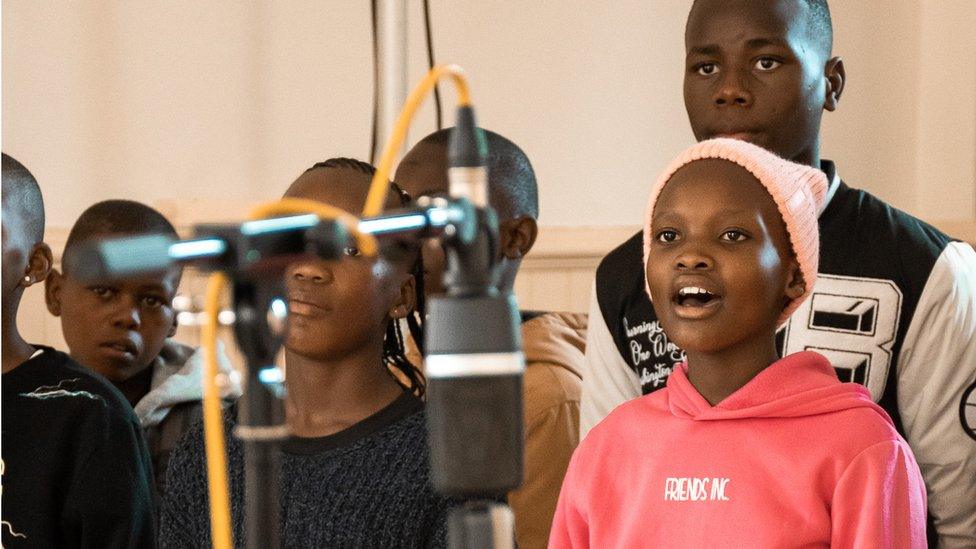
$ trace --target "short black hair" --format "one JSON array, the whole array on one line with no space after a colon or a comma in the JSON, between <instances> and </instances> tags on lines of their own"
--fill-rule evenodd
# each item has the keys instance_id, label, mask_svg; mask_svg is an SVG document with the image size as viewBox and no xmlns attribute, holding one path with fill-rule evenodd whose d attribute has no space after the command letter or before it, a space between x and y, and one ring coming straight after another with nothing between
<instances>
[{"instance_id":1,"label":"short black hair","mask_svg":"<svg viewBox=\"0 0 976 549\"><path fill-rule=\"evenodd\" d=\"M156 233L178 238L177 230L161 213L149 206L139 202L130 200L114 199L96 203L85 210L76 221L68 236L62 258L67 258L78 244L100 235L110 234L124 236ZM63 260L63 266L69 263Z\"/></svg>"},{"instance_id":2,"label":"short black hair","mask_svg":"<svg viewBox=\"0 0 976 549\"><path fill-rule=\"evenodd\" d=\"M30 171L21 163L6 153L2 153L2 192L9 200L13 200L21 214L32 239L36 242L40 242L44 239L45 217L45 212L42 192L36 179Z\"/></svg>"},{"instance_id":3,"label":"short black hair","mask_svg":"<svg viewBox=\"0 0 976 549\"><path fill-rule=\"evenodd\" d=\"M832 21L829 7L828 0L793 0L805 4L809 10L808 29L811 37L818 42L823 54L827 57L831 56L833 41L833 32ZM693 0L691 8L693 9L699 0Z\"/></svg>"},{"instance_id":4,"label":"short black hair","mask_svg":"<svg viewBox=\"0 0 976 549\"><path fill-rule=\"evenodd\" d=\"M489 202L501 221L527 216L537 219L539 214L537 181L534 170L526 153L516 144L502 135L482 128L486 139L488 152L487 162L489 185ZM430 134L416 144L442 147L446 151L449 138L452 128L446 128Z\"/></svg>"},{"instance_id":5,"label":"short black hair","mask_svg":"<svg viewBox=\"0 0 976 549\"><path fill-rule=\"evenodd\" d=\"M811 36L818 40L823 48L823 53L828 57L832 54L833 34L832 20L828 3L828 0L803 0L806 4L810 11L810 19L808 23Z\"/></svg>"}]
</instances>

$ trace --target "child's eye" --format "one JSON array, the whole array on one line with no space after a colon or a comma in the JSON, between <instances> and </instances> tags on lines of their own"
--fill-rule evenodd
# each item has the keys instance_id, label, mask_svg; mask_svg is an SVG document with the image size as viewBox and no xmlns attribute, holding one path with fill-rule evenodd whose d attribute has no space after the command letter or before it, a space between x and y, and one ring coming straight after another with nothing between
<instances>
[{"instance_id":1,"label":"child's eye","mask_svg":"<svg viewBox=\"0 0 976 549\"><path fill-rule=\"evenodd\" d=\"M357 257L361 255L360 250L356 247L352 246L344 247L343 253L347 256L353 257Z\"/></svg>"},{"instance_id":2,"label":"child's eye","mask_svg":"<svg viewBox=\"0 0 976 549\"><path fill-rule=\"evenodd\" d=\"M738 230L726 230L722 235L722 240L734 242L739 242L744 240L748 238L744 233Z\"/></svg>"},{"instance_id":3,"label":"child's eye","mask_svg":"<svg viewBox=\"0 0 976 549\"><path fill-rule=\"evenodd\" d=\"M677 232L673 230L667 229L661 231L657 233L656 238L659 242L669 243L677 240L678 236Z\"/></svg>"},{"instance_id":4,"label":"child's eye","mask_svg":"<svg viewBox=\"0 0 976 549\"><path fill-rule=\"evenodd\" d=\"M105 287L97 286L95 287L91 287L90 289L94 294L100 298L105 299L109 299L115 295L115 290L111 288Z\"/></svg>"},{"instance_id":5,"label":"child's eye","mask_svg":"<svg viewBox=\"0 0 976 549\"><path fill-rule=\"evenodd\" d=\"M697 73L704 76L709 76L714 74L718 72L718 66L714 63L706 63L699 66L696 70Z\"/></svg>"},{"instance_id":6,"label":"child's eye","mask_svg":"<svg viewBox=\"0 0 976 549\"><path fill-rule=\"evenodd\" d=\"M782 65L782 62L772 58L766 57L758 59L755 65L755 68L762 71L769 71L774 69Z\"/></svg>"},{"instance_id":7,"label":"child's eye","mask_svg":"<svg viewBox=\"0 0 976 549\"><path fill-rule=\"evenodd\" d=\"M150 309L156 309L160 308L165 304L165 300L159 297L155 296L145 296L141 299L144 306Z\"/></svg>"}]
</instances>

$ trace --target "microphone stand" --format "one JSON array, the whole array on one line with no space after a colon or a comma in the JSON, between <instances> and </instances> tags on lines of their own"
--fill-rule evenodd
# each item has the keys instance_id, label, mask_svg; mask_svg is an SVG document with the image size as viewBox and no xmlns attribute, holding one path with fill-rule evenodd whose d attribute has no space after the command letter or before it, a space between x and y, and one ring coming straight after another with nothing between
<instances>
[{"instance_id":1,"label":"microphone stand","mask_svg":"<svg viewBox=\"0 0 976 549\"><path fill-rule=\"evenodd\" d=\"M279 518L280 504L280 442L288 436L288 429L284 422L284 375L274 362L286 337L287 309L283 288L284 269L292 259L311 250L323 258L336 258L348 236L343 226L334 221L323 221L314 216L295 216L235 225L204 225L196 227L196 233L206 235L194 242L223 241L223 254L212 258L194 258L206 266L217 267L230 273L235 339L245 358L245 390L239 402L238 420L233 433L244 444L244 506L245 546L250 549L282 547Z\"/></svg>"},{"instance_id":2,"label":"microphone stand","mask_svg":"<svg viewBox=\"0 0 976 549\"><path fill-rule=\"evenodd\" d=\"M467 500L461 505L450 510L448 520L448 547L455 549L506 549L514 547L514 519L510 508L504 502L504 495L521 484L523 469L522 375L524 364L521 348L518 309L513 295L497 292L492 266L495 262L497 223L494 211L483 209L477 211L478 233L467 243L459 236L444 239L449 268L446 277L447 295L432 297L428 305L425 368L428 380L428 427L431 444L432 483L437 492Z\"/></svg>"},{"instance_id":3,"label":"microphone stand","mask_svg":"<svg viewBox=\"0 0 976 549\"><path fill-rule=\"evenodd\" d=\"M442 238L447 257L446 295L432 297L427 307L425 372L427 376L428 416L433 487L439 493L467 500L450 511L448 519L448 546L453 549L508 549L514 547L514 517L504 500L505 494L523 483L523 377L525 362L522 352L519 311L513 295L500 293L497 288L498 241L499 235L496 213L489 207L486 161L487 145L469 105L460 107L448 146L449 174L451 196L468 198L477 208L472 231L447 234Z\"/></svg>"},{"instance_id":4,"label":"microphone stand","mask_svg":"<svg viewBox=\"0 0 976 549\"><path fill-rule=\"evenodd\" d=\"M233 434L244 442L245 480L245 531L246 547L253 549L281 546L279 518L280 474L280 441L288 436L288 429L284 423L283 396L283 376L275 364L275 358L282 344L287 314L287 309L280 297L280 278L265 277L236 277L232 285L235 321L234 330L236 339L246 358L246 389L240 401L238 422Z\"/></svg>"},{"instance_id":5,"label":"microphone stand","mask_svg":"<svg viewBox=\"0 0 976 549\"><path fill-rule=\"evenodd\" d=\"M100 240L80 244L70 269L81 280L121 279L166 271L178 265L192 265L204 271L226 271L232 281L235 338L246 358L245 392L240 402L238 424L233 434L244 442L245 464L245 531L247 548L282 547L279 522L280 502L280 441L288 435L283 412L284 376L274 363L286 335L287 304L282 298L284 268L292 261L308 253L324 259L338 259L349 240L349 232L336 220L320 220L316 215L300 215L226 225L199 225L194 228L195 239L176 241L161 234ZM359 230L381 238L388 236L417 238L438 237L457 240L456 249L464 250L485 227L485 213L463 198L425 197L416 206L359 221ZM479 280L475 261L456 280ZM472 333L477 322L456 327ZM482 535L478 528L465 528L475 535ZM454 297L433 302L453 303ZM461 256L481 257L461 250ZM435 310L444 310L442 305L434 305ZM471 287L483 288L481 281ZM472 284L459 282L458 287Z\"/></svg>"}]
</instances>

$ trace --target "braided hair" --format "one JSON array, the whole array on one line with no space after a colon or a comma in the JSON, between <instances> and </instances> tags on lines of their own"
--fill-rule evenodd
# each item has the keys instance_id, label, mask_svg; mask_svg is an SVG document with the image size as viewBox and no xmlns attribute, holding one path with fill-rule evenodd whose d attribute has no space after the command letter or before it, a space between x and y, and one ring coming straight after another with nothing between
<instances>
[{"instance_id":1,"label":"braided hair","mask_svg":"<svg viewBox=\"0 0 976 549\"><path fill-rule=\"evenodd\" d=\"M425 379L420 369L407 358L405 341L399 320L395 318L390 318L387 325L383 343L383 362L391 376L401 387L419 397L425 394ZM423 357L423 320L425 316L424 285L424 271L420 247L401 242L397 245L414 257L410 272L415 278L415 308L406 318L407 328L419 352ZM306 172L318 169L351 169L372 176L376 173L376 168L370 164L354 158L336 157L313 165ZM401 205L406 205L411 201L411 197L404 190L394 183L390 182L391 188L395 193Z\"/></svg>"},{"instance_id":2,"label":"braided hair","mask_svg":"<svg viewBox=\"0 0 976 549\"><path fill-rule=\"evenodd\" d=\"M408 360L406 356L404 340L400 324L397 319L390 319L384 341L384 357L388 366L395 368L406 376L410 383L403 388L411 391L417 396L423 396L425 391L425 380L419 368ZM415 308L406 316L406 322L409 332L420 355L424 357L424 341L423 322L425 318L426 311L424 281L424 269L420 247L416 246L412 251L415 255L411 269L415 282ZM405 205L411 202L411 197L395 183L391 182L391 187L398 195L401 205Z\"/></svg>"}]
</instances>

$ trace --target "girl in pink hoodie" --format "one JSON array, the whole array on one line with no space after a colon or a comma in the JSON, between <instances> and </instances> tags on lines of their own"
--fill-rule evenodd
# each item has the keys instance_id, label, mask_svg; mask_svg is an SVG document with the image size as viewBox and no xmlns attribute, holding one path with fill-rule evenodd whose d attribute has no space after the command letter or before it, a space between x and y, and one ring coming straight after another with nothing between
<instances>
[{"instance_id":1,"label":"girl in pink hoodie","mask_svg":"<svg viewBox=\"0 0 976 549\"><path fill-rule=\"evenodd\" d=\"M668 339L686 351L687 360L670 375L666 388L620 406L588 434L574 454L562 488L549 547L925 547L925 485L910 449L862 385L839 382L827 358L810 350L778 359L774 333L815 286L818 258L818 213L827 193L827 180L821 171L789 162L753 145L725 138L701 142L682 153L661 176L651 191L644 232L646 286Z\"/></svg>"}]
</instances>

